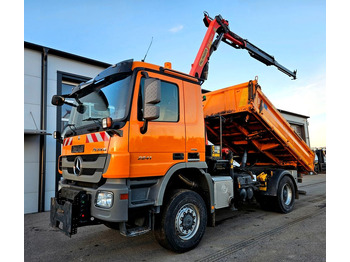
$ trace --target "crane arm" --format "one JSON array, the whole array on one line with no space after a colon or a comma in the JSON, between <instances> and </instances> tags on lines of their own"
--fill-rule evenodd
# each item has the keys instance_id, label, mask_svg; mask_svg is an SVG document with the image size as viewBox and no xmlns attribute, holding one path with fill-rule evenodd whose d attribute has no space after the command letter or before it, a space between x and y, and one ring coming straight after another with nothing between
<instances>
[{"instance_id":1,"label":"crane arm","mask_svg":"<svg viewBox=\"0 0 350 262\"><path fill-rule=\"evenodd\" d=\"M234 33L229 29L229 22L221 17L221 15L216 16L214 19L210 18L208 14L204 12L204 23L208 28L199 50L196 57L191 69L190 74L195 77L203 79L207 79L208 69L208 62L211 55L213 51L217 49L221 41L237 49L245 49L249 52L250 56L254 58L268 66L273 65L277 67L280 71L286 74L296 80L296 71L291 71L278 63L273 56L267 53L254 45L247 40L242 38ZM217 33L216 39L213 41L214 37Z\"/></svg>"}]
</instances>

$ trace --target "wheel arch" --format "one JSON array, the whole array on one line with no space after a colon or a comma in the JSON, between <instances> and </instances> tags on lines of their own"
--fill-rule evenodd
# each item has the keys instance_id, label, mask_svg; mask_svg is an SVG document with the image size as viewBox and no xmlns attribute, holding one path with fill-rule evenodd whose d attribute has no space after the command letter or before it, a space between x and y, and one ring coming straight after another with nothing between
<instances>
[{"instance_id":1,"label":"wheel arch","mask_svg":"<svg viewBox=\"0 0 350 262\"><path fill-rule=\"evenodd\" d=\"M277 192L279 183L283 177L287 176L290 177L293 183L295 190L295 198L298 199L299 197L298 191L298 187L296 182L297 176L297 171L295 170L286 170L281 169L277 170L273 170L274 173L273 176L269 179L266 192L261 191L262 194L264 195L273 196L277 196Z\"/></svg>"},{"instance_id":2,"label":"wheel arch","mask_svg":"<svg viewBox=\"0 0 350 262\"><path fill-rule=\"evenodd\" d=\"M186 189L190 189L198 193L203 199L206 204L207 208L213 213L215 211L211 208L214 204L213 183L210 174L206 173L205 170L207 168L207 164L204 162L198 162L194 163L179 163L171 167L165 175L159 180L157 184L152 187L150 193L152 194L155 201L154 206L162 206L165 200L171 191L182 188ZM196 184L192 187L182 180L179 175L191 182Z\"/></svg>"}]
</instances>

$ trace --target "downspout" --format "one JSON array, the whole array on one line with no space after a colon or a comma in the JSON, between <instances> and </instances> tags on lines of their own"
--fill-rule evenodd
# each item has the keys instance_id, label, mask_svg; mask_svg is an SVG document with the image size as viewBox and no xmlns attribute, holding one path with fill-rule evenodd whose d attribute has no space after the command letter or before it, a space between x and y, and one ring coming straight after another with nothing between
<instances>
[{"instance_id":1,"label":"downspout","mask_svg":"<svg viewBox=\"0 0 350 262\"><path fill-rule=\"evenodd\" d=\"M38 212L42 212L45 211L45 186L46 164L46 136L42 135L40 137L40 155L39 162L40 160L39 167L39 191L38 208ZM41 89L41 113L40 130L46 130L47 120L47 57L49 49L44 47L42 52L42 56Z\"/></svg>"}]
</instances>

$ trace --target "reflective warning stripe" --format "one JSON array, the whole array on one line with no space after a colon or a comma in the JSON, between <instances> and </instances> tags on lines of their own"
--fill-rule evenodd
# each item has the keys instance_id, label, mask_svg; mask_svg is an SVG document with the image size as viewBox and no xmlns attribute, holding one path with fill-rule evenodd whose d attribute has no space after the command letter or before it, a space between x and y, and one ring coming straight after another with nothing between
<instances>
[{"instance_id":1,"label":"reflective warning stripe","mask_svg":"<svg viewBox=\"0 0 350 262\"><path fill-rule=\"evenodd\" d=\"M86 136L86 143L98 142L109 141L110 137L108 134L109 133L103 132L98 132L100 133L96 133L88 134Z\"/></svg>"},{"instance_id":2,"label":"reflective warning stripe","mask_svg":"<svg viewBox=\"0 0 350 262\"><path fill-rule=\"evenodd\" d=\"M64 144L62 145L67 146L72 145L73 137L68 138L64 139Z\"/></svg>"},{"instance_id":3,"label":"reflective warning stripe","mask_svg":"<svg viewBox=\"0 0 350 262\"><path fill-rule=\"evenodd\" d=\"M98 133L87 134L86 137L86 143L98 142L109 141L110 139L110 137L107 132L100 132ZM68 137L70 138L65 138L63 142L63 146L68 146L72 145L73 139L73 137Z\"/></svg>"}]
</instances>

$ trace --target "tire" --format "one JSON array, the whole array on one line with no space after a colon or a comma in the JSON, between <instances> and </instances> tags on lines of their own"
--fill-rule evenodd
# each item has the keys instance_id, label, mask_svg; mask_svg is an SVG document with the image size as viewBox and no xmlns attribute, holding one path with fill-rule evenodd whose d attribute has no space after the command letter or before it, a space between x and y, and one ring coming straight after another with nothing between
<instances>
[{"instance_id":1,"label":"tire","mask_svg":"<svg viewBox=\"0 0 350 262\"><path fill-rule=\"evenodd\" d=\"M154 234L156 239L160 245L167 249L180 253L188 251L196 247L202 239L206 228L207 220L207 212L205 203L199 194L193 191L187 190L176 190L171 196L169 200L165 203L164 208L156 222Z\"/></svg>"},{"instance_id":2,"label":"tire","mask_svg":"<svg viewBox=\"0 0 350 262\"><path fill-rule=\"evenodd\" d=\"M292 179L288 176L284 176L279 183L277 192L276 203L276 207L279 212L284 213L288 213L292 211L294 206L295 200L295 188Z\"/></svg>"},{"instance_id":3,"label":"tire","mask_svg":"<svg viewBox=\"0 0 350 262\"><path fill-rule=\"evenodd\" d=\"M257 201L260 205L261 209L262 209L266 211L273 211L275 207L274 201L274 197L268 196L259 195L258 198L256 195L256 199Z\"/></svg>"}]
</instances>

